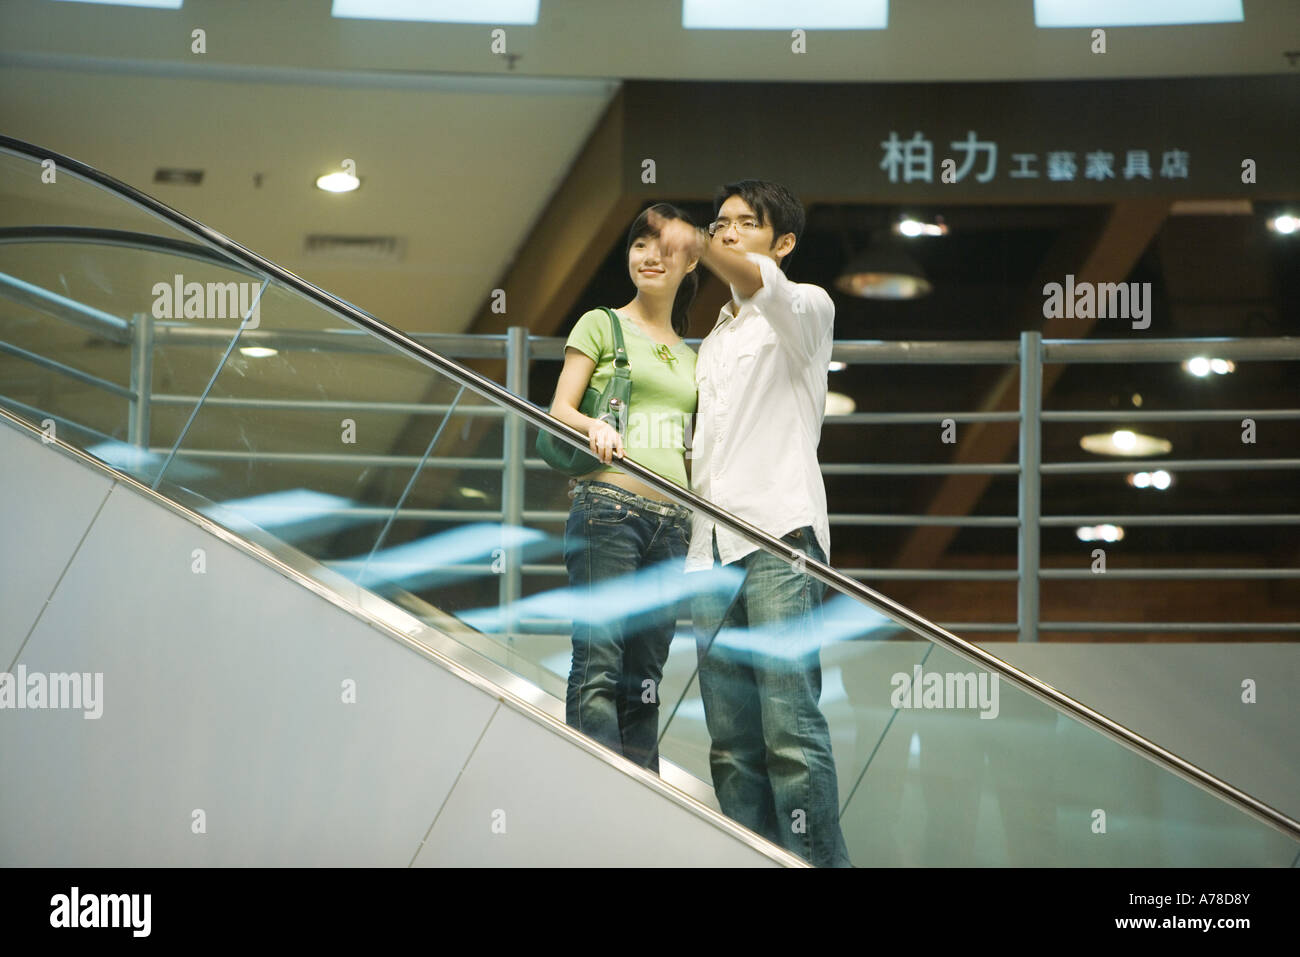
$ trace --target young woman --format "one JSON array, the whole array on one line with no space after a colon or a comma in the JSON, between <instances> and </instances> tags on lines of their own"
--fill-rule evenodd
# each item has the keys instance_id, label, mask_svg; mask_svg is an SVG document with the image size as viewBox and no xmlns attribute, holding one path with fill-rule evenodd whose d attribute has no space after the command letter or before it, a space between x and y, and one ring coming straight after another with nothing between
<instances>
[{"instance_id":1,"label":"young woman","mask_svg":"<svg viewBox=\"0 0 1300 957\"><path fill-rule=\"evenodd\" d=\"M695 260L660 250L657 231L649 224L650 209L668 219L691 220L670 204L655 204L636 218L627 237L627 266L637 295L617 310L628 358L632 382L625 437L608 423L585 416L577 409L588 387L603 390L613 373L614 341L610 318L602 308L589 311L580 318L566 342L565 359L550 414L586 434L600 467L577 480L565 533L565 560L572 590L583 597L575 610L572 665L566 693L566 722L642 766L657 772L659 685L675 627L677 604L674 592L690 537L690 512L616 466L615 459L627 457L681 486L688 487L684 445L687 423L696 408L695 353L682 341L698 280Z\"/></svg>"}]
</instances>

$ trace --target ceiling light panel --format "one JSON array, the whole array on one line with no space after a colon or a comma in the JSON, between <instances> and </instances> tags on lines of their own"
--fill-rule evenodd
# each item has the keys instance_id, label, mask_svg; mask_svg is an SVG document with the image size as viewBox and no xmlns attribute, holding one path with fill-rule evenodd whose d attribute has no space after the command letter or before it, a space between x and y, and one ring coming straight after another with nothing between
<instances>
[{"instance_id":1,"label":"ceiling light panel","mask_svg":"<svg viewBox=\"0 0 1300 957\"><path fill-rule=\"evenodd\" d=\"M784 0L682 0L682 26L687 29L764 29L847 30L886 29L888 24L888 0L804 0L796 5Z\"/></svg>"},{"instance_id":2,"label":"ceiling light panel","mask_svg":"<svg viewBox=\"0 0 1300 957\"><path fill-rule=\"evenodd\" d=\"M333 0L331 15L340 18L448 23L489 23L499 25L536 25L541 0L476 0L472 3L466 3L462 0Z\"/></svg>"}]
</instances>

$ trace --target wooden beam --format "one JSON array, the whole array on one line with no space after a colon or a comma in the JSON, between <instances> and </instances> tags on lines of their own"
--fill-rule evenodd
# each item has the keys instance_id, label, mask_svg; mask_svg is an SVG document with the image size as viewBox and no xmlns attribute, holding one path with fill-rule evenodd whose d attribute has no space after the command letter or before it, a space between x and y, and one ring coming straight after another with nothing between
<instances>
[{"instance_id":1,"label":"wooden beam","mask_svg":"<svg viewBox=\"0 0 1300 957\"><path fill-rule=\"evenodd\" d=\"M563 181L522 244L499 287L505 290L507 306L505 313L492 313L489 299L466 331L472 334L501 334L510 326L528 326L531 335L552 335L571 317L578 298L643 204L643 200L627 191L624 164L625 111L623 91L617 93Z\"/></svg>"},{"instance_id":2,"label":"wooden beam","mask_svg":"<svg viewBox=\"0 0 1300 957\"><path fill-rule=\"evenodd\" d=\"M1085 338L1096 323L1096 319L1042 319L1043 287L1048 282L1064 282L1066 274L1073 274L1076 282L1124 282L1164 222L1171 204L1167 199L1148 199L1117 202L1099 228L1068 232L1048 253L1021 305L1024 328L1041 328L1044 338ZM1015 423L972 423L962 428L952 461L957 464L1004 461L1019 442ZM924 514L965 516L971 512L992 480L991 475L954 475L945 477ZM939 560L960 529L948 526L924 526L914 529L904 541L893 563L898 568L930 568ZM979 411L1017 411L1019 371L1013 368L1002 374L980 404ZM1043 368L1043 394L1045 398L1066 367L1051 363Z\"/></svg>"}]
</instances>

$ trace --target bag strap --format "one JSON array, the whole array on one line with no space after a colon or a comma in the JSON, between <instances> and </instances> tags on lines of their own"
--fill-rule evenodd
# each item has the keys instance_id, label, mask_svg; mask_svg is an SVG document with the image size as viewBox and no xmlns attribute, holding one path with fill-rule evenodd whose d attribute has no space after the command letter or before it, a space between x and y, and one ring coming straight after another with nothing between
<instances>
[{"instance_id":1,"label":"bag strap","mask_svg":"<svg viewBox=\"0 0 1300 957\"><path fill-rule=\"evenodd\" d=\"M629 362L621 328L621 324L614 310L608 307L601 307L610 317L614 340L614 353L615 375L620 375L626 377L630 375L629 368Z\"/></svg>"}]
</instances>

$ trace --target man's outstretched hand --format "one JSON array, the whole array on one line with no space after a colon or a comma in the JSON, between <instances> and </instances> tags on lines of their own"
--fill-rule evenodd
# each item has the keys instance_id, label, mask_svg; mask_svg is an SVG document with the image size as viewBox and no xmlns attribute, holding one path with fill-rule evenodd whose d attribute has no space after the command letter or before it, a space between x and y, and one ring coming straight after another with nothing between
<instances>
[{"instance_id":1,"label":"man's outstretched hand","mask_svg":"<svg viewBox=\"0 0 1300 957\"><path fill-rule=\"evenodd\" d=\"M681 219L668 219L652 209L648 213L647 219L649 224L658 234L661 254L668 258L679 252L684 253L688 262L700 259L709 245L709 237L706 230L693 227Z\"/></svg>"},{"instance_id":2,"label":"man's outstretched hand","mask_svg":"<svg viewBox=\"0 0 1300 957\"><path fill-rule=\"evenodd\" d=\"M648 213L647 220L653 229L657 229L661 254L669 258L677 252L685 252L688 261L698 261L744 297L752 296L762 285L761 273L758 267L747 259L743 250L738 244L731 248L720 242L712 242L707 230L694 227L679 219L667 219L652 209Z\"/></svg>"}]
</instances>

